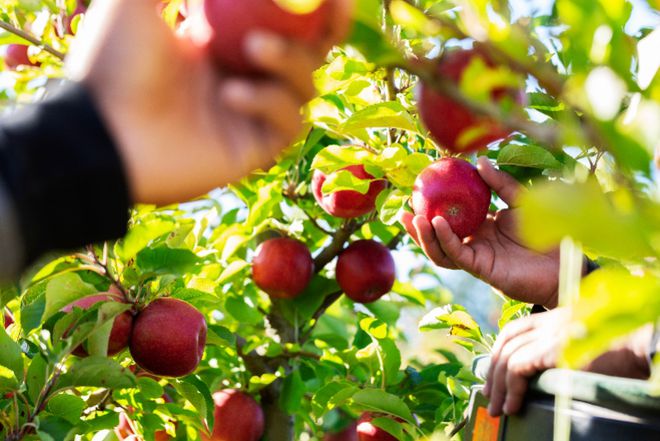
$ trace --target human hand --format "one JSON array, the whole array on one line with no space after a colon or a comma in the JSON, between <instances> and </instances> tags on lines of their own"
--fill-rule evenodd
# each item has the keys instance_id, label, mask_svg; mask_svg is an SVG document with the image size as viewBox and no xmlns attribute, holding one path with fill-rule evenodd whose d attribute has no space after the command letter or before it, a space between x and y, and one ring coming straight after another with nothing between
<instances>
[{"instance_id":1,"label":"human hand","mask_svg":"<svg viewBox=\"0 0 660 441\"><path fill-rule=\"evenodd\" d=\"M157 14L155 0L96 0L76 40L68 65L71 77L84 83L91 92L118 146L123 159L134 202L164 204L183 201L239 179L256 169L270 165L275 157L295 139L301 128L301 106L315 94L311 72L321 65L327 52L346 32L349 22L351 0L332 0L332 15L329 19L329 35L324 42L313 48L261 32L253 33L247 40L245 50L251 61L267 73L269 77L251 78L230 77L218 71L209 53L209 33L201 11L193 13L194 21L186 35L175 35Z\"/></svg>"},{"instance_id":2,"label":"human hand","mask_svg":"<svg viewBox=\"0 0 660 441\"><path fill-rule=\"evenodd\" d=\"M566 308L558 308L552 311L532 315L512 322L503 328L493 347L490 366L486 384L483 393L490 400L489 413L494 416L504 414L514 414L520 410L528 384L528 379L536 373L556 366L559 352L567 337L570 309ZM653 333L652 326L647 326L617 343L613 348L590 363L584 370L614 376L634 378L647 378L650 372L646 355Z\"/></svg>"},{"instance_id":3,"label":"human hand","mask_svg":"<svg viewBox=\"0 0 660 441\"><path fill-rule=\"evenodd\" d=\"M462 269L481 279L515 299L554 308L557 304L557 298L559 263L559 255L557 251L545 254L535 252L524 246L518 237L516 230L517 212L515 204L518 194L525 189L513 177L496 169L486 157L480 157L477 166L479 173L483 179L499 196L510 207L490 214L475 234L463 240L454 234L446 220L438 216L430 222L422 216L415 216L410 213L405 214L402 221L407 231L435 264L448 269Z\"/></svg>"}]
</instances>

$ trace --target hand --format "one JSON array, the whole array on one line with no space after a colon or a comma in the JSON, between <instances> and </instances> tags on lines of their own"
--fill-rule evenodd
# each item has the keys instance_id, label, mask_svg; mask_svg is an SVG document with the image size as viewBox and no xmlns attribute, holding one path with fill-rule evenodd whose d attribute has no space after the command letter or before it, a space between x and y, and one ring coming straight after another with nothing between
<instances>
[{"instance_id":1,"label":"hand","mask_svg":"<svg viewBox=\"0 0 660 441\"><path fill-rule=\"evenodd\" d=\"M267 78L231 78L218 71L209 54L207 25L199 10L188 35L175 35L157 14L155 0L97 0L91 9L74 46L68 65L71 77L86 84L94 97L106 122L118 145L135 202L163 204L182 201L237 180L258 168L266 167L299 134L302 119L300 107L315 94L311 72L321 65L328 49L342 37L348 25L350 0L333 0L331 23L332 34L318 47L311 48L262 32L256 32L247 39L245 50L251 61L270 74Z\"/></svg>"},{"instance_id":2,"label":"hand","mask_svg":"<svg viewBox=\"0 0 660 441\"><path fill-rule=\"evenodd\" d=\"M566 340L568 324L570 317L570 310L566 308L559 308L548 312L529 316L510 323L504 327L494 345L488 377L483 393L490 400L489 413L494 416L517 413L521 407L530 377L539 372L556 366L560 349ZM616 344L612 350L602 355L590 363L584 370L614 376L634 378L648 378L650 373L646 355L652 336L652 326L647 326Z\"/></svg>"},{"instance_id":3,"label":"hand","mask_svg":"<svg viewBox=\"0 0 660 441\"><path fill-rule=\"evenodd\" d=\"M557 304L558 275L559 271L559 255L557 251L546 254L537 253L525 247L518 238L516 231L517 212L515 205L517 195L524 190L522 186L509 175L495 169L487 158L480 157L477 166L479 173L484 180L510 208L491 213L474 235L462 241L452 231L446 220L438 216L430 223L422 216L404 215L402 221L407 231L435 264L448 269L462 269L481 279L515 299L554 308Z\"/></svg>"}]
</instances>

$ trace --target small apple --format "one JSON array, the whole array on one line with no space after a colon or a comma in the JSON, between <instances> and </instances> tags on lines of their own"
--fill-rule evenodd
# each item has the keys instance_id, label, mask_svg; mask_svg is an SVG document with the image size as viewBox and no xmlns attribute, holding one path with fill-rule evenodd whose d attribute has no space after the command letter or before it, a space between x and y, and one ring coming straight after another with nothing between
<instances>
[{"instance_id":1,"label":"small apple","mask_svg":"<svg viewBox=\"0 0 660 441\"><path fill-rule=\"evenodd\" d=\"M206 18L213 32L210 47L213 55L221 66L236 74L248 74L259 73L258 69L253 66L245 56L245 40L247 35L254 31L261 30L280 35L285 38L296 40L311 45L317 44L326 36L328 23L328 1L323 1L315 10L305 13L298 14L285 10L278 4L278 0L204 0L204 9Z\"/></svg>"},{"instance_id":2,"label":"small apple","mask_svg":"<svg viewBox=\"0 0 660 441\"><path fill-rule=\"evenodd\" d=\"M446 96L442 95L422 81L419 92L418 103L420 117L433 137L446 149L454 153L471 152L483 149L492 142L508 137L511 131L489 117L475 115L472 111ZM457 84L460 83L464 71L476 57L482 59L486 65L492 67L493 63L480 51L475 49L457 49L446 52L440 59L437 68L438 74ZM524 95L522 90L515 90L500 88L492 91L492 99L498 101L508 97L518 104L524 103Z\"/></svg>"},{"instance_id":3,"label":"small apple","mask_svg":"<svg viewBox=\"0 0 660 441\"><path fill-rule=\"evenodd\" d=\"M491 190L483 180L474 166L468 162L457 158L444 158L432 164L421 172L415 182L412 197L412 207L415 214L426 217L430 222L437 216L443 217L449 224L453 232L462 239L471 235L476 231L487 217L491 199Z\"/></svg>"},{"instance_id":4,"label":"small apple","mask_svg":"<svg viewBox=\"0 0 660 441\"><path fill-rule=\"evenodd\" d=\"M249 395L237 390L228 389L216 392L213 395L215 405L214 416L214 427L210 438L202 434L202 439L206 441L256 441L260 440L264 432L264 414L262 409L258 403Z\"/></svg>"},{"instance_id":5,"label":"small apple","mask_svg":"<svg viewBox=\"0 0 660 441\"><path fill-rule=\"evenodd\" d=\"M372 422L373 419L379 417L379 416L367 412L362 415L358 422L357 428L358 438L359 441L397 441L397 438L380 428L375 426Z\"/></svg>"},{"instance_id":6,"label":"small apple","mask_svg":"<svg viewBox=\"0 0 660 441\"><path fill-rule=\"evenodd\" d=\"M395 281L396 273L395 263L390 251L386 246L372 240L360 240L353 243L339 255L336 267L336 279L344 293L355 302L364 303L370 303L375 301L391 290Z\"/></svg>"},{"instance_id":7,"label":"small apple","mask_svg":"<svg viewBox=\"0 0 660 441\"><path fill-rule=\"evenodd\" d=\"M28 54L28 46L21 44L10 44L7 48L5 58L5 64L8 69L14 70L21 66L39 66L39 63L35 63L30 60Z\"/></svg>"},{"instance_id":8,"label":"small apple","mask_svg":"<svg viewBox=\"0 0 660 441\"><path fill-rule=\"evenodd\" d=\"M312 278L314 270L314 263L309 250L302 242L289 238L283 237L268 240L259 245L252 262L252 274L255 284L273 298L290 299L295 298L303 292Z\"/></svg>"},{"instance_id":9,"label":"small apple","mask_svg":"<svg viewBox=\"0 0 660 441\"><path fill-rule=\"evenodd\" d=\"M108 345L108 356L112 356L117 354L127 347L131 333L131 329L133 324L133 316L128 310L116 316L114 320L110 334ZM100 302L114 301L119 302L125 302L123 296L112 292L104 292L82 298L62 308L62 312L69 313L75 308L86 310ZM74 349L72 353L79 357L85 357L89 355L83 345L80 345Z\"/></svg>"},{"instance_id":10,"label":"small apple","mask_svg":"<svg viewBox=\"0 0 660 441\"><path fill-rule=\"evenodd\" d=\"M362 194L353 190L341 190L325 195L322 192L322 187L328 176L317 169L313 174L312 185L312 190L315 198L319 204L325 211L333 216L341 218L353 218L365 215L371 212L375 209L375 202L378 196L386 187L386 180L380 179L371 181L367 194ZM358 178L363 179L374 179L373 176L367 173L363 165L353 165L342 169L348 171Z\"/></svg>"},{"instance_id":11,"label":"small apple","mask_svg":"<svg viewBox=\"0 0 660 441\"><path fill-rule=\"evenodd\" d=\"M335 433L326 433L322 441L359 441L358 437L357 428L357 422L353 422L343 430L339 432Z\"/></svg>"},{"instance_id":12,"label":"small apple","mask_svg":"<svg viewBox=\"0 0 660 441\"><path fill-rule=\"evenodd\" d=\"M10 325L14 323L13 317L6 311L4 311L4 327L5 329L9 327Z\"/></svg>"},{"instance_id":13,"label":"small apple","mask_svg":"<svg viewBox=\"0 0 660 441\"><path fill-rule=\"evenodd\" d=\"M202 358L206 342L207 326L204 316L196 309L184 301L172 298L159 298L148 305L136 316L130 342L130 352L138 366L154 375L170 377L180 377L190 374L195 370Z\"/></svg>"}]
</instances>

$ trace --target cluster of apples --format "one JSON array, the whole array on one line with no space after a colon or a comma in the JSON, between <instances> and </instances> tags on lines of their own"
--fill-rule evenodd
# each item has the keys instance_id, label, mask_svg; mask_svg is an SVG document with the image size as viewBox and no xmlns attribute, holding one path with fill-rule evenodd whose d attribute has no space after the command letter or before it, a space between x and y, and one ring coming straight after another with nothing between
<instances>
[{"instance_id":1,"label":"cluster of apples","mask_svg":"<svg viewBox=\"0 0 660 441\"><path fill-rule=\"evenodd\" d=\"M282 237L265 241L258 248L252 263L252 275L257 286L274 298L292 299L300 295L305 289L313 277L315 266L310 252L305 244L292 238ZM377 300L392 289L395 279L395 265L394 260L388 248L373 240L359 240L349 245L338 257L336 268L336 279L345 294L355 302L370 303ZM353 190L342 190L326 195L322 194L322 188L327 176L319 170L315 171L312 182L312 191L319 205L328 213L336 217L348 219L365 215L374 210L377 195L386 188L386 180L376 179L366 171L362 165L355 165L344 168L358 178L371 180L367 194L362 194Z\"/></svg>"},{"instance_id":2,"label":"cluster of apples","mask_svg":"<svg viewBox=\"0 0 660 441\"><path fill-rule=\"evenodd\" d=\"M165 377L180 377L190 374L195 370L202 358L206 341L207 326L204 316L190 304L178 299L163 297L151 302L134 316L132 312L126 311L114 318L108 344L108 356L115 355L128 347L134 360L139 367L152 374ZM75 308L86 310L101 302L117 302L126 303L126 299L121 291L114 287L107 292L84 297L63 308L62 312L71 313ZM72 351L76 356L85 357L88 353L83 343Z\"/></svg>"}]
</instances>

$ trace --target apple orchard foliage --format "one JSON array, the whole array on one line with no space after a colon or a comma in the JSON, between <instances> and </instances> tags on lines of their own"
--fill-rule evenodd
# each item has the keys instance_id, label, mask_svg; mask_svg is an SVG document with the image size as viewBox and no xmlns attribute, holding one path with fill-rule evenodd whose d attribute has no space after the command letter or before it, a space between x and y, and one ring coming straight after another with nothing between
<instances>
[{"instance_id":1,"label":"apple orchard foliage","mask_svg":"<svg viewBox=\"0 0 660 441\"><path fill-rule=\"evenodd\" d=\"M390 247L422 253L404 233L397 219L407 207L416 175L446 153L433 141L419 119L414 92L420 77L431 87L462 100L473 112L501 119L514 135L482 152L531 189L523 198L522 232L529 245L545 251L569 236L604 267L585 280L574 320L584 331L567 346L566 363L578 365L605 348L613 339L660 316L659 242L660 214L651 173L653 152L660 138L660 82L651 58L655 53L649 29L625 33L632 6L623 0L596 2L557 0L551 14L521 18L512 23L510 7L505 1L357 0L354 29L346 44L334 49L315 77L319 95L305 110L307 130L274 167L190 203L170 207L135 206L127 236L115 243L97 244L76 252L48 256L14 284L2 290L1 303L10 310L16 322L0 334L0 437L23 430L24 439L114 439L120 412L127 412L138 433L149 441L162 429L177 439L199 439L199 432L214 425L212 391L236 387L255 396L266 412L266 439L323 439L324 434L344 427L366 410L398 418L373 420L401 440L420 439L435 432L448 433L461 421L470 384L475 381L464 362L466 353L483 352L493 342L459 305L446 305L442 281L427 291L416 288L415 273L436 274L426 265L414 267L410 276L400 269L392 292L375 303L358 306L341 294L334 275L335 256L350 242L371 238ZM162 295L187 301L205 315L209 329L204 359L193 374L175 380L132 374L129 351L105 358L109 322L131 306L112 301L66 314L60 309L81 297L106 290L116 281L140 309ZM272 300L253 284L249 265L259 242L285 234L307 244L318 268L304 294L293 300ZM65 32L76 1L11 1L0 4L0 20L26 31L58 52L66 53L74 36ZM339 169L362 163L370 174L390 183L377 199L377 212L349 221L330 216L319 207L310 189L314 169L327 174L325 193L351 188L366 194L371 183ZM4 72L0 95L6 108L40 98L46 84L63 76L61 61L51 53L31 46L29 58L41 65ZM403 307L429 311L420 324L420 331L447 328L460 346L437 350L446 361L432 364L402 359L400 348L405 339L397 321ZM495 64L471 63L456 85L437 75L434 63L423 58L474 38ZM493 90L528 85L524 112L508 100L490 102ZM505 302L501 324L526 312L525 304ZM162 11L168 23L175 25L180 1L174 0ZM93 332L87 344L91 357L75 358L71 352ZM12 32L0 32L0 44L26 43ZM70 24L73 33L83 16Z\"/></svg>"}]
</instances>

